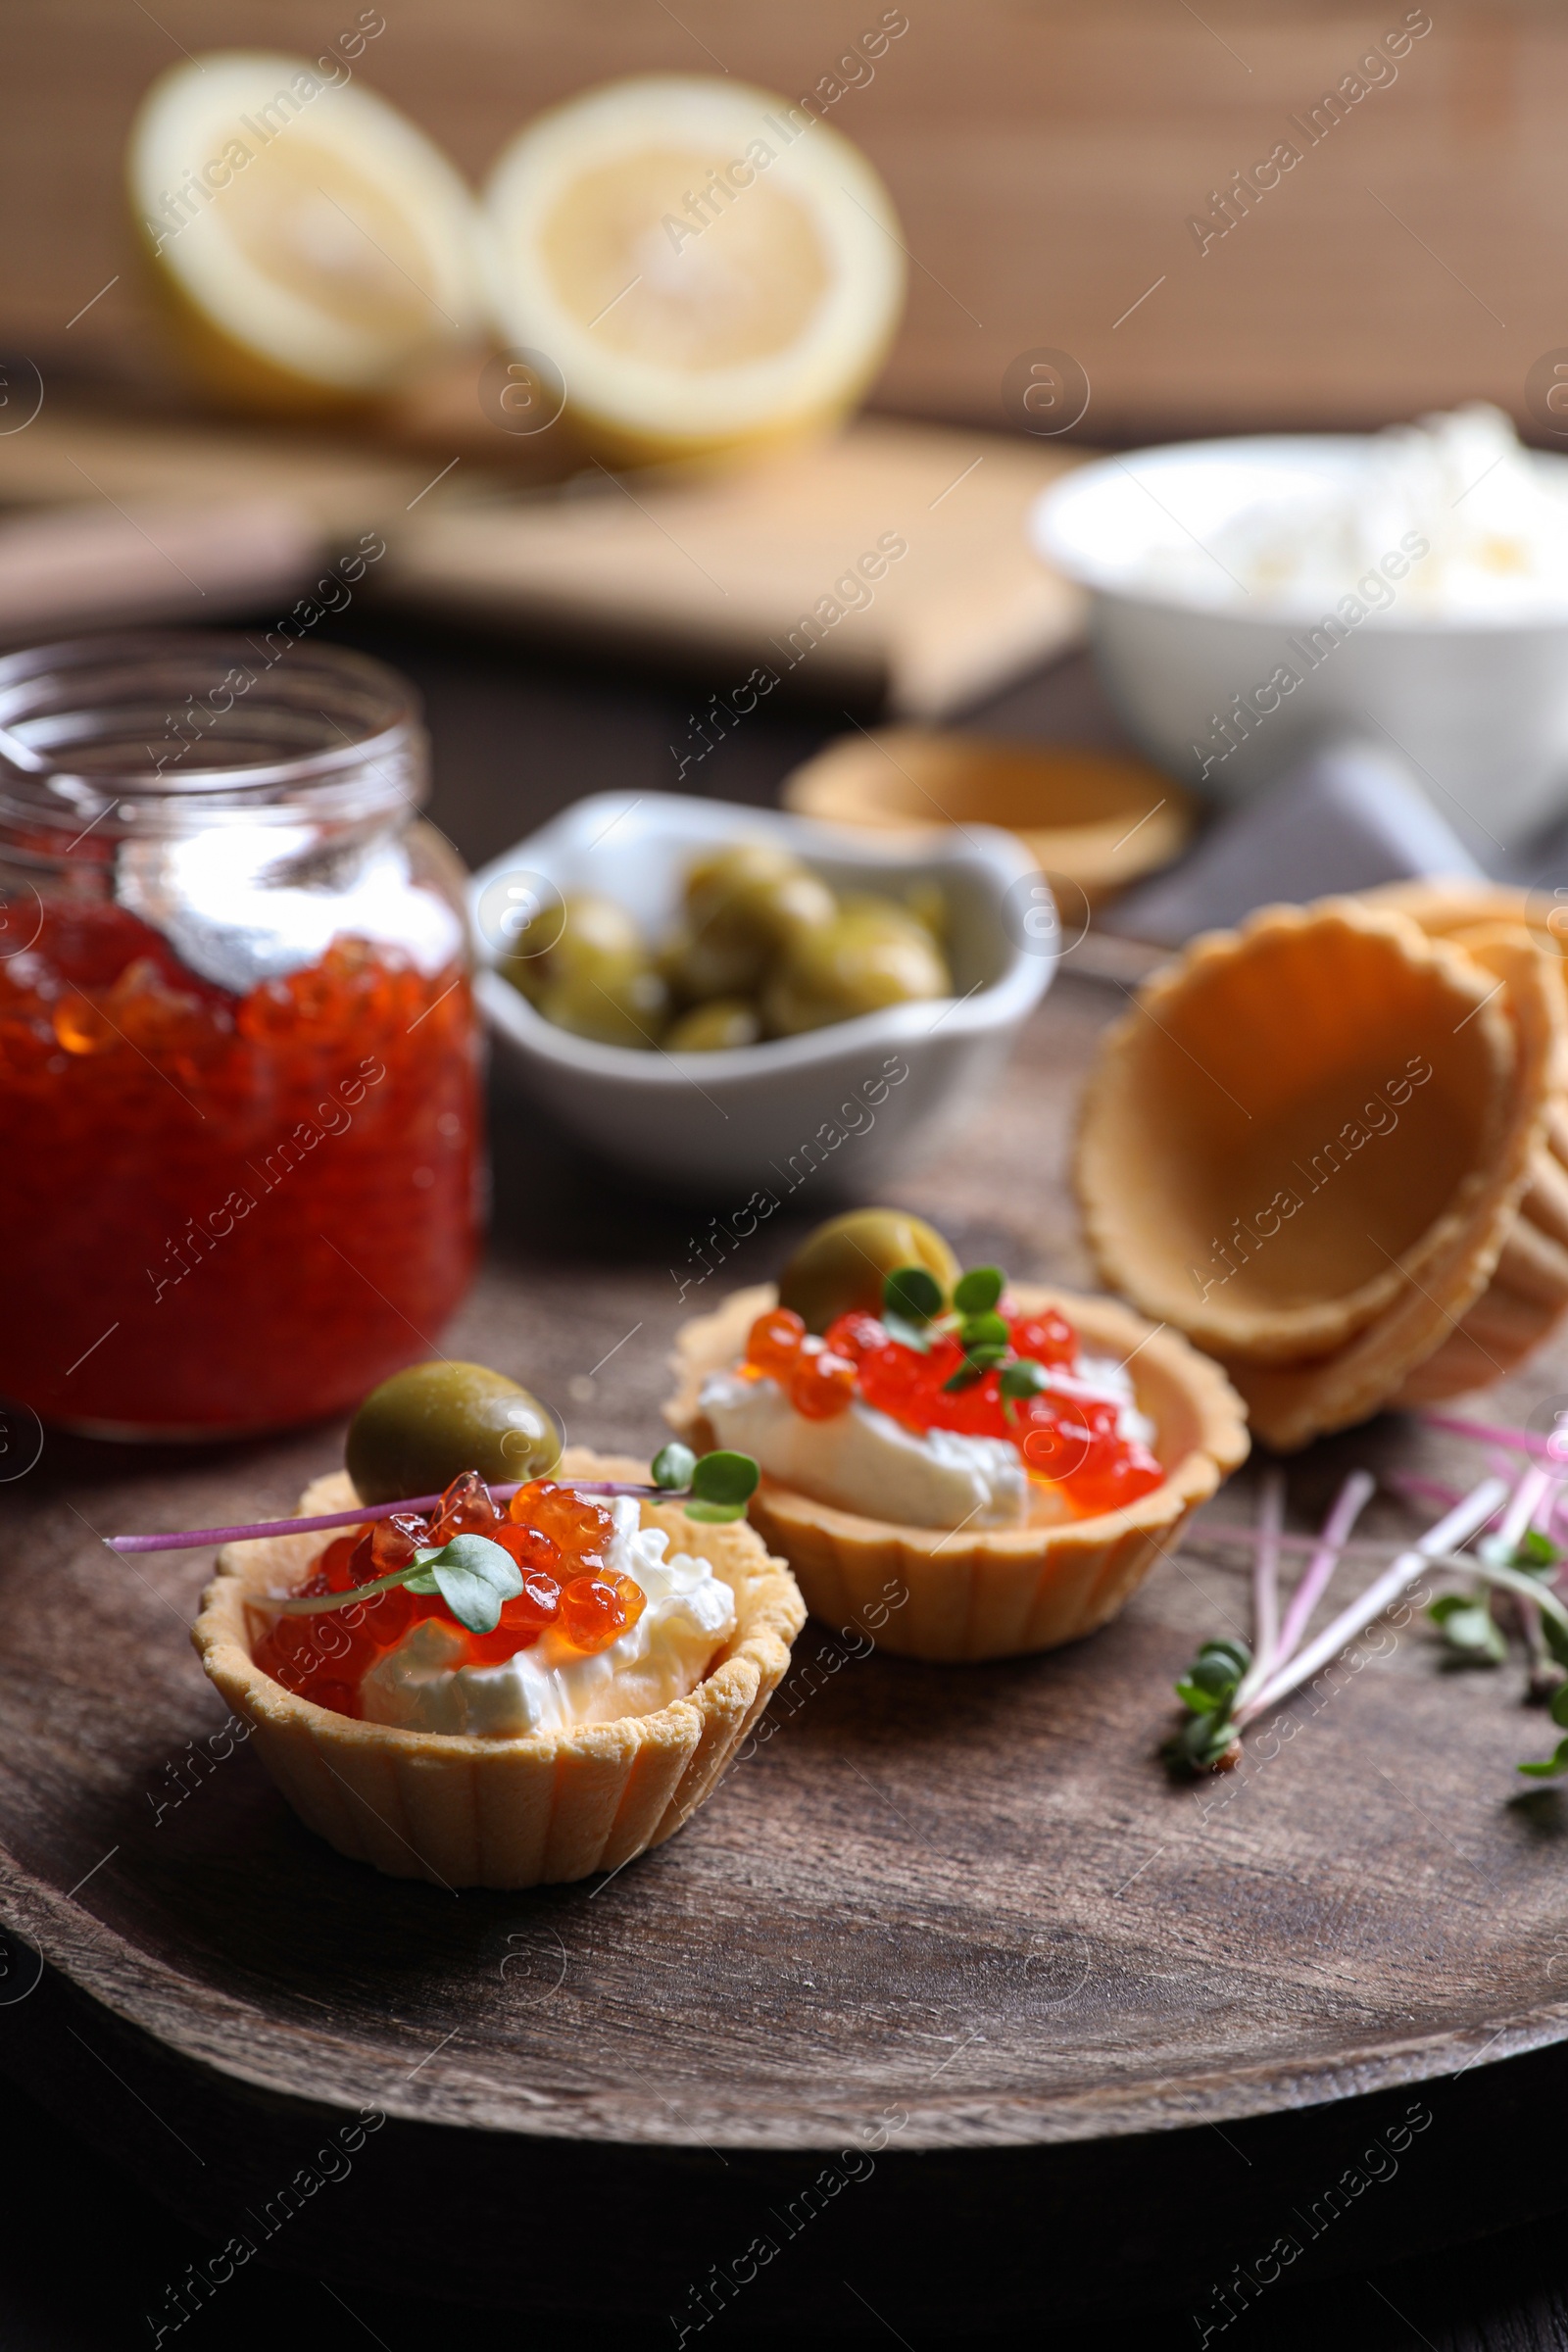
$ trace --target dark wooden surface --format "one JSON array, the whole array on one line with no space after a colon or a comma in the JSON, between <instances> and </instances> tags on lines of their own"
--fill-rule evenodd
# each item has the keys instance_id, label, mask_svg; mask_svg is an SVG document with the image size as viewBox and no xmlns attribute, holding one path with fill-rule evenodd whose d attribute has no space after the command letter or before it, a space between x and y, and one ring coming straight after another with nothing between
<instances>
[{"instance_id":1,"label":"dark wooden surface","mask_svg":"<svg viewBox=\"0 0 1568 2352\"><path fill-rule=\"evenodd\" d=\"M1562 2193L1548 2130L1564 2087L1561 2052L1495 2061L1555 2026L1568 1965L1564 1824L1556 1798L1508 1809L1511 1762L1542 1742L1509 1679L1446 1681L1418 1634L1293 1713L1297 1735L1222 1789L1172 1790L1152 1761L1169 1679L1199 1636L1246 1614L1241 1574L1193 1549L1092 1644L1052 1659L954 1673L862 1656L808 1627L774 1735L671 1846L603 1886L454 1899L342 1864L300 1831L242 1750L154 1823L173 1764L221 1721L181 1631L204 1564L175 1554L127 1577L83 1530L289 1503L336 1437L318 1430L277 1446L172 1461L51 1444L7 1505L0 1827L17 1865L12 1893L54 1965L34 1992L0 2007L0 2064L220 2244L225 2217L285 2180L324 2127L319 2101L385 2108L385 2158L304 2213L268 2257L325 2278L357 2303L393 2261L419 2290L523 2296L512 2229L532 2198L613 2187L623 2257L568 2283L567 2309L618 2312L662 2341L691 2282L746 2245L757 2210L790 2202L860 2126L901 2115L875 2164L718 2330L801 2323L924 2342L985 2316L1155 2306L1180 2292L1190 2315L1418 2103L1433 2120L1231 2339L1269 2343L1309 2278L1549 2210ZM555 1152L517 1103L502 1100L497 1139L497 1243L491 1275L449 1338L548 1389L585 1441L652 1442L693 1219L612 1192ZM441 756L438 814L475 861L590 785L656 780L672 697L424 650ZM1068 970L1028 1040L1008 1097L904 1189L971 1253L1072 1281L1084 1273L1059 1178L1073 1085L1116 994ZM732 740L711 789L760 799L824 724L805 708ZM1291 1474L1295 1506L1316 1510L1349 1458L1437 1459L1406 1424L1307 1455ZM1104 732L1079 671L1012 700L1011 722ZM761 1279L819 1206L763 1229L733 1280ZM453 2198L479 2196L513 2197L452 2261ZM430 2231L402 2229L389 2181L433 2201ZM1564 1362L1536 1370L1521 1396L1568 1387ZM876 2308L858 2319L835 2274Z\"/></svg>"}]
</instances>

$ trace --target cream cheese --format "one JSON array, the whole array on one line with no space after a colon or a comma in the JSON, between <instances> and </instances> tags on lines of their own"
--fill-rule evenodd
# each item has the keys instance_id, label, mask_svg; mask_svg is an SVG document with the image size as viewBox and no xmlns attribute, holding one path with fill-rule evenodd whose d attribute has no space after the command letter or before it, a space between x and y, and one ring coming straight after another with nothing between
<instances>
[{"instance_id":1,"label":"cream cheese","mask_svg":"<svg viewBox=\"0 0 1568 2352\"><path fill-rule=\"evenodd\" d=\"M1327 476L1282 466L1278 485L1194 536L1173 526L1157 532L1125 568L1125 585L1175 597L1185 604L1301 618L1334 612L1348 591L1358 590L1368 627L1416 615L1443 620L1526 621L1560 617L1568 609L1568 466L1523 448L1507 416L1483 403L1346 443L1346 464ZM1391 550L1399 564L1396 592L1379 571Z\"/></svg>"},{"instance_id":2,"label":"cream cheese","mask_svg":"<svg viewBox=\"0 0 1568 2352\"><path fill-rule=\"evenodd\" d=\"M845 1411L825 1421L798 1415L775 1380L750 1378L738 1370L710 1373L700 1388L699 1403L720 1446L749 1453L780 1484L835 1507L899 1524L933 1529L1017 1527L1030 1513L1030 1479L1018 1448L1008 1441L939 1429L913 1430L856 1396ZM1136 1405L1131 1378L1115 1359L1081 1356L1073 1372L1048 1367L1048 1389L1060 1395L1115 1402L1121 1439L1152 1444L1154 1427Z\"/></svg>"},{"instance_id":3,"label":"cream cheese","mask_svg":"<svg viewBox=\"0 0 1568 2352\"><path fill-rule=\"evenodd\" d=\"M705 1676L718 1647L736 1628L734 1593L704 1559L683 1553L665 1557L669 1537L662 1530L641 1528L638 1501L619 1495L606 1502L616 1526L604 1557L608 1571L628 1575L643 1589L648 1602L637 1624L601 1651L585 1656L553 1626L534 1643L497 1666L461 1665L465 1644L461 1629L443 1617L424 1618L367 1671L360 1691L364 1719L401 1728L443 1734L507 1738L646 1715L687 1694Z\"/></svg>"},{"instance_id":4,"label":"cream cheese","mask_svg":"<svg viewBox=\"0 0 1568 2352\"><path fill-rule=\"evenodd\" d=\"M776 1382L720 1371L704 1380L698 1400L720 1446L749 1453L778 1483L836 1507L905 1525L936 1529L1020 1525L1027 1513L1028 1480L1018 1449L1005 1441L936 1429L917 1433L858 1398L829 1420L809 1420L796 1412Z\"/></svg>"}]
</instances>

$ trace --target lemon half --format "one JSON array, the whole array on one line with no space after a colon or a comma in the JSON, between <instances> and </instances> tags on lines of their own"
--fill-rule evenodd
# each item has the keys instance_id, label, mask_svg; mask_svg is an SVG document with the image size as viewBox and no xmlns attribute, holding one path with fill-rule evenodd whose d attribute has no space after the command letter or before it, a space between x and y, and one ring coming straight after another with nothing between
<instances>
[{"instance_id":1,"label":"lemon half","mask_svg":"<svg viewBox=\"0 0 1568 2352\"><path fill-rule=\"evenodd\" d=\"M140 232L184 342L201 370L216 387L259 407L309 407L358 401L400 389L417 378L445 353L482 333L484 312L477 211L463 181L438 149L389 104L354 81L334 57L338 79L304 59L267 53L219 51L169 72L149 90L133 126L127 160L131 198Z\"/></svg>"},{"instance_id":2,"label":"lemon half","mask_svg":"<svg viewBox=\"0 0 1568 2352\"><path fill-rule=\"evenodd\" d=\"M906 270L897 218L881 180L857 149L802 106L731 79L660 75L617 81L551 110L524 129L497 162L486 195L496 327L509 347L546 355L564 379L567 420L590 450L617 464L676 460L786 441L843 415L874 375L900 318Z\"/></svg>"}]
</instances>

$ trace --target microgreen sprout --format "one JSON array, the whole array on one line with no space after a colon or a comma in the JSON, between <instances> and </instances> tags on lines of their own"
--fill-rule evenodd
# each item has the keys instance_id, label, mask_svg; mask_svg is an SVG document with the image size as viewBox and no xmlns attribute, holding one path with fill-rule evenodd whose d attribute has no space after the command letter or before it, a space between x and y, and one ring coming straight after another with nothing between
<instances>
[{"instance_id":1,"label":"microgreen sprout","mask_svg":"<svg viewBox=\"0 0 1568 2352\"><path fill-rule=\"evenodd\" d=\"M970 1270L961 1275L953 1291L953 1305L962 1316L969 1317L982 1315L996 1308L1004 1293L1005 1278L1001 1270L992 1265Z\"/></svg>"},{"instance_id":2,"label":"microgreen sprout","mask_svg":"<svg viewBox=\"0 0 1568 2352\"><path fill-rule=\"evenodd\" d=\"M471 1633L485 1636L498 1628L504 1602L523 1592L523 1572L503 1547L478 1534L464 1532L439 1548L416 1551L413 1572L404 1577L405 1590L425 1593L438 1592L454 1617Z\"/></svg>"},{"instance_id":3,"label":"microgreen sprout","mask_svg":"<svg viewBox=\"0 0 1568 2352\"><path fill-rule=\"evenodd\" d=\"M1517 1450L1537 1456L1512 1488L1494 1477L1457 1500L1412 1548L1400 1549L1354 1602L1304 1648L1300 1638L1339 1559L1348 1549L1363 1555L1392 1547L1349 1544L1350 1529L1374 1483L1363 1470L1348 1480L1279 1626L1278 1562L1282 1549L1299 1549L1303 1540L1282 1534L1279 1489L1266 1485L1257 1529L1213 1531L1253 1545L1256 1656L1250 1664L1246 1645L1230 1640L1206 1642L1176 1689L1187 1715L1163 1750L1172 1764L1189 1772L1214 1771L1236 1761L1247 1725L1315 1674L1429 1569L1465 1577L1467 1589L1441 1594L1428 1605L1427 1617L1443 1634L1450 1666L1499 1667L1510 1657L1509 1630L1493 1609L1496 1592L1510 1595L1531 1665L1530 1696L1548 1701L1552 1723L1568 1734L1568 1607L1558 1587L1564 1555L1537 1521L1551 1521L1563 1480L1560 1467L1541 1462L1542 1447L1526 1433L1504 1433L1465 1424L1460 1432L1489 1440L1505 1435L1518 1440ZM1520 1774L1542 1780L1568 1774L1567 1736L1549 1757L1519 1763ZM1479 1537L1474 1553L1462 1548Z\"/></svg>"},{"instance_id":4,"label":"microgreen sprout","mask_svg":"<svg viewBox=\"0 0 1568 2352\"><path fill-rule=\"evenodd\" d=\"M655 1456L651 1465L651 1474L654 1485L662 1490L683 1490L689 1488L698 1457L690 1447L676 1441L671 1441Z\"/></svg>"},{"instance_id":5,"label":"microgreen sprout","mask_svg":"<svg viewBox=\"0 0 1568 2352\"><path fill-rule=\"evenodd\" d=\"M760 1468L750 1456L722 1448L700 1457L684 1445L672 1441L662 1449L652 1465L652 1484L613 1480L566 1479L552 1482L590 1497L627 1496L656 1501L688 1500L688 1516L711 1520L740 1518L760 1478ZM369 1526L404 1514L436 1512L445 1500L442 1494L430 1494L315 1515L161 1534L107 1538L108 1547L122 1554L153 1553ZM416 1571L434 1566L432 1556L352 1589L351 1593L302 1597L288 1601L287 1608L302 1613L346 1606L348 1598L361 1599L405 1584ZM493 1503L506 1503L531 1481L493 1484L486 1489ZM438 1583L410 1589L445 1591Z\"/></svg>"},{"instance_id":6,"label":"microgreen sprout","mask_svg":"<svg viewBox=\"0 0 1568 2352\"><path fill-rule=\"evenodd\" d=\"M1188 1716L1165 1747L1168 1760L1194 1773L1235 1762L1242 1735L1250 1722L1317 1673L1431 1567L1447 1566L1539 1598L1544 1617L1561 1617L1568 1632L1568 1611L1541 1578L1511 1564L1539 1496L1510 1493L1501 1480L1486 1479L1436 1523L1413 1547L1401 1548L1369 1586L1313 1640L1302 1644L1307 1621L1348 1543L1355 1517L1373 1490L1365 1471L1348 1478L1329 1516L1314 1554L1280 1623L1277 1562L1283 1547L1280 1519L1283 1491L1272 1482L1266 1486L1255 1540L1254 1611L1257 1621L1256 1656L1249 1663L1243 1643L1228 1641L1206 1642L1177 1690ZM1457 1555L1457 1548L1475 1538L1500 1511L1504 1514L1497 1542L1506 1544L1505 1559Z\"/></svg>"},{"instance_id":7,"label":"microgreen sprout","mask_svg":"<svg viewBox=\"0 0 1568 2352\"><path fill-rule=\"evenodd\" d=\"M936 1336L956 1338L963 1349L963 1358L943 1385L947 1394L966 1390L1000 1367L1011 1372L1012 1344L1009 1323L999 1310L1005 1289L1005 1274L996 1266L975 1267L961 1274L953 1287L951 1307L946 1307L941 1287L925 1267L911 1266L897 1268L884 1279L881 1321L890 1339L919 1353L929 1353ZM1043 1378L1026 1387L1004 1387L1004 1407L1010 1420L1016 1420L1016 1401L1037 1395L1045 1385Z\"/></svg>"},{"instance_id":8,"label":"microgreen sprout","mask_svg":"<svg viewBox=\"0 0 1568 2352\"><path fill-rule=\"evenodd\" d=\"M928 1269L920 1266L907 1266L894 1270L884 1279L881 1320L890 1338L918 1352L928 1353L931 1346L930 1328L944 1308L942 1288Z\"/></svg>"},{"instance_id":9,"label":"microgreen sprout","mask_svg":"<svg viewBox=\"0 0 1568 2352\"><path fill-rule=\"evenodd\" d=\"M999 1382L1004 1415L1010 1424L1016 1424L1018 1417L1018 1403L1030 1399L1044 1392L1049 1386L1049 1379L1044 1366L1033 1358L1019 1357L1004 1365Z\"/></svg>"},{"instance_id":10,"label":"microgreen sprout","mask_svg":"<svg viewBox=\"0 0 1568 2352\"><path fill-rule=\"evenodd\" d=\"M686 1517L704 1522L714 1523L741 1519L760 1481L760 1467L751 1456L733 1450L715 1450L698 1459L691 1476L691 1500L686 1503Z\"/></svg>"},{"instance_id":11,"label":"microgreen sprout","mask_svg":"<svg viewBox=\"0 0 1568 2352\"><path fill-rule=\"evenodd\" d=\"M1451 1669L1469 1666L1495 1667L1507 1662L1508 1642L1493 1614L1489 1594L1484 1590L1469 1595L1456 1592L1441 1595L1428 1605L1427 1616L1441 1631L1450 1653L1446 1662Z\"/></svg>"},{"instance_id":12,"label":"microgreen sprout","mask_svg":"<svg viewBox=\"0 0 1568 2352\"><path fill-rule=\"evenodd\" d=\"M1218 1768L1239 1753L1239 1736L1232 1712L1237 1692L1252 1662L1250 1650L1242 1642L1225 1638L1205 1642L1174 1690L1188 1712L1187 1720L1165 1744L1164 1753L1171 1765L1191 1771Z\"/></svg>"},{"instance_id":13,"label":"microgreen sprout","mask_svg":"<svg viewBox=\"0 0 1568 2352\"><path fill-rule=\"evenodd\" d=\"M1568 1772L1568 1737L1564 1737L1550 1758L1521 1762L1517 1768L1523 1776L1540 1779L1551 1778ZM1568 1732L1568 1682L1560 1685L1551 1699L1549 1711L1553 1724Z\"/></svg>"}]
</instances>

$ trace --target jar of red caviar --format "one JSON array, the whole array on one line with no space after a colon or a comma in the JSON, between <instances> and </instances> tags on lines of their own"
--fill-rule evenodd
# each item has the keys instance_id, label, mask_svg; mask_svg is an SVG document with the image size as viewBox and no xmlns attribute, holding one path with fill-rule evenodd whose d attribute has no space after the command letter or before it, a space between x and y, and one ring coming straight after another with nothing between
<instances>
[{"instance_id":1,"label":"jar of red caviar","mask_svg":"<svg viewBox=\"0 0 1568 2352\"><path fill-rule=\"evenodd\" d=\"M477 1237L480 1150L477 1049L457 859L416 813L427 787L427 745L413 691L387 667L355 653L287 639L151 633L42 648L0 661L0 1230L6 1238L0 1390L57 1424L115 1438L215 1438L285 1425L346 1408L397 1366L435 1351L436 1334L470 1278Z\"/></svg>"}]
</instances>

